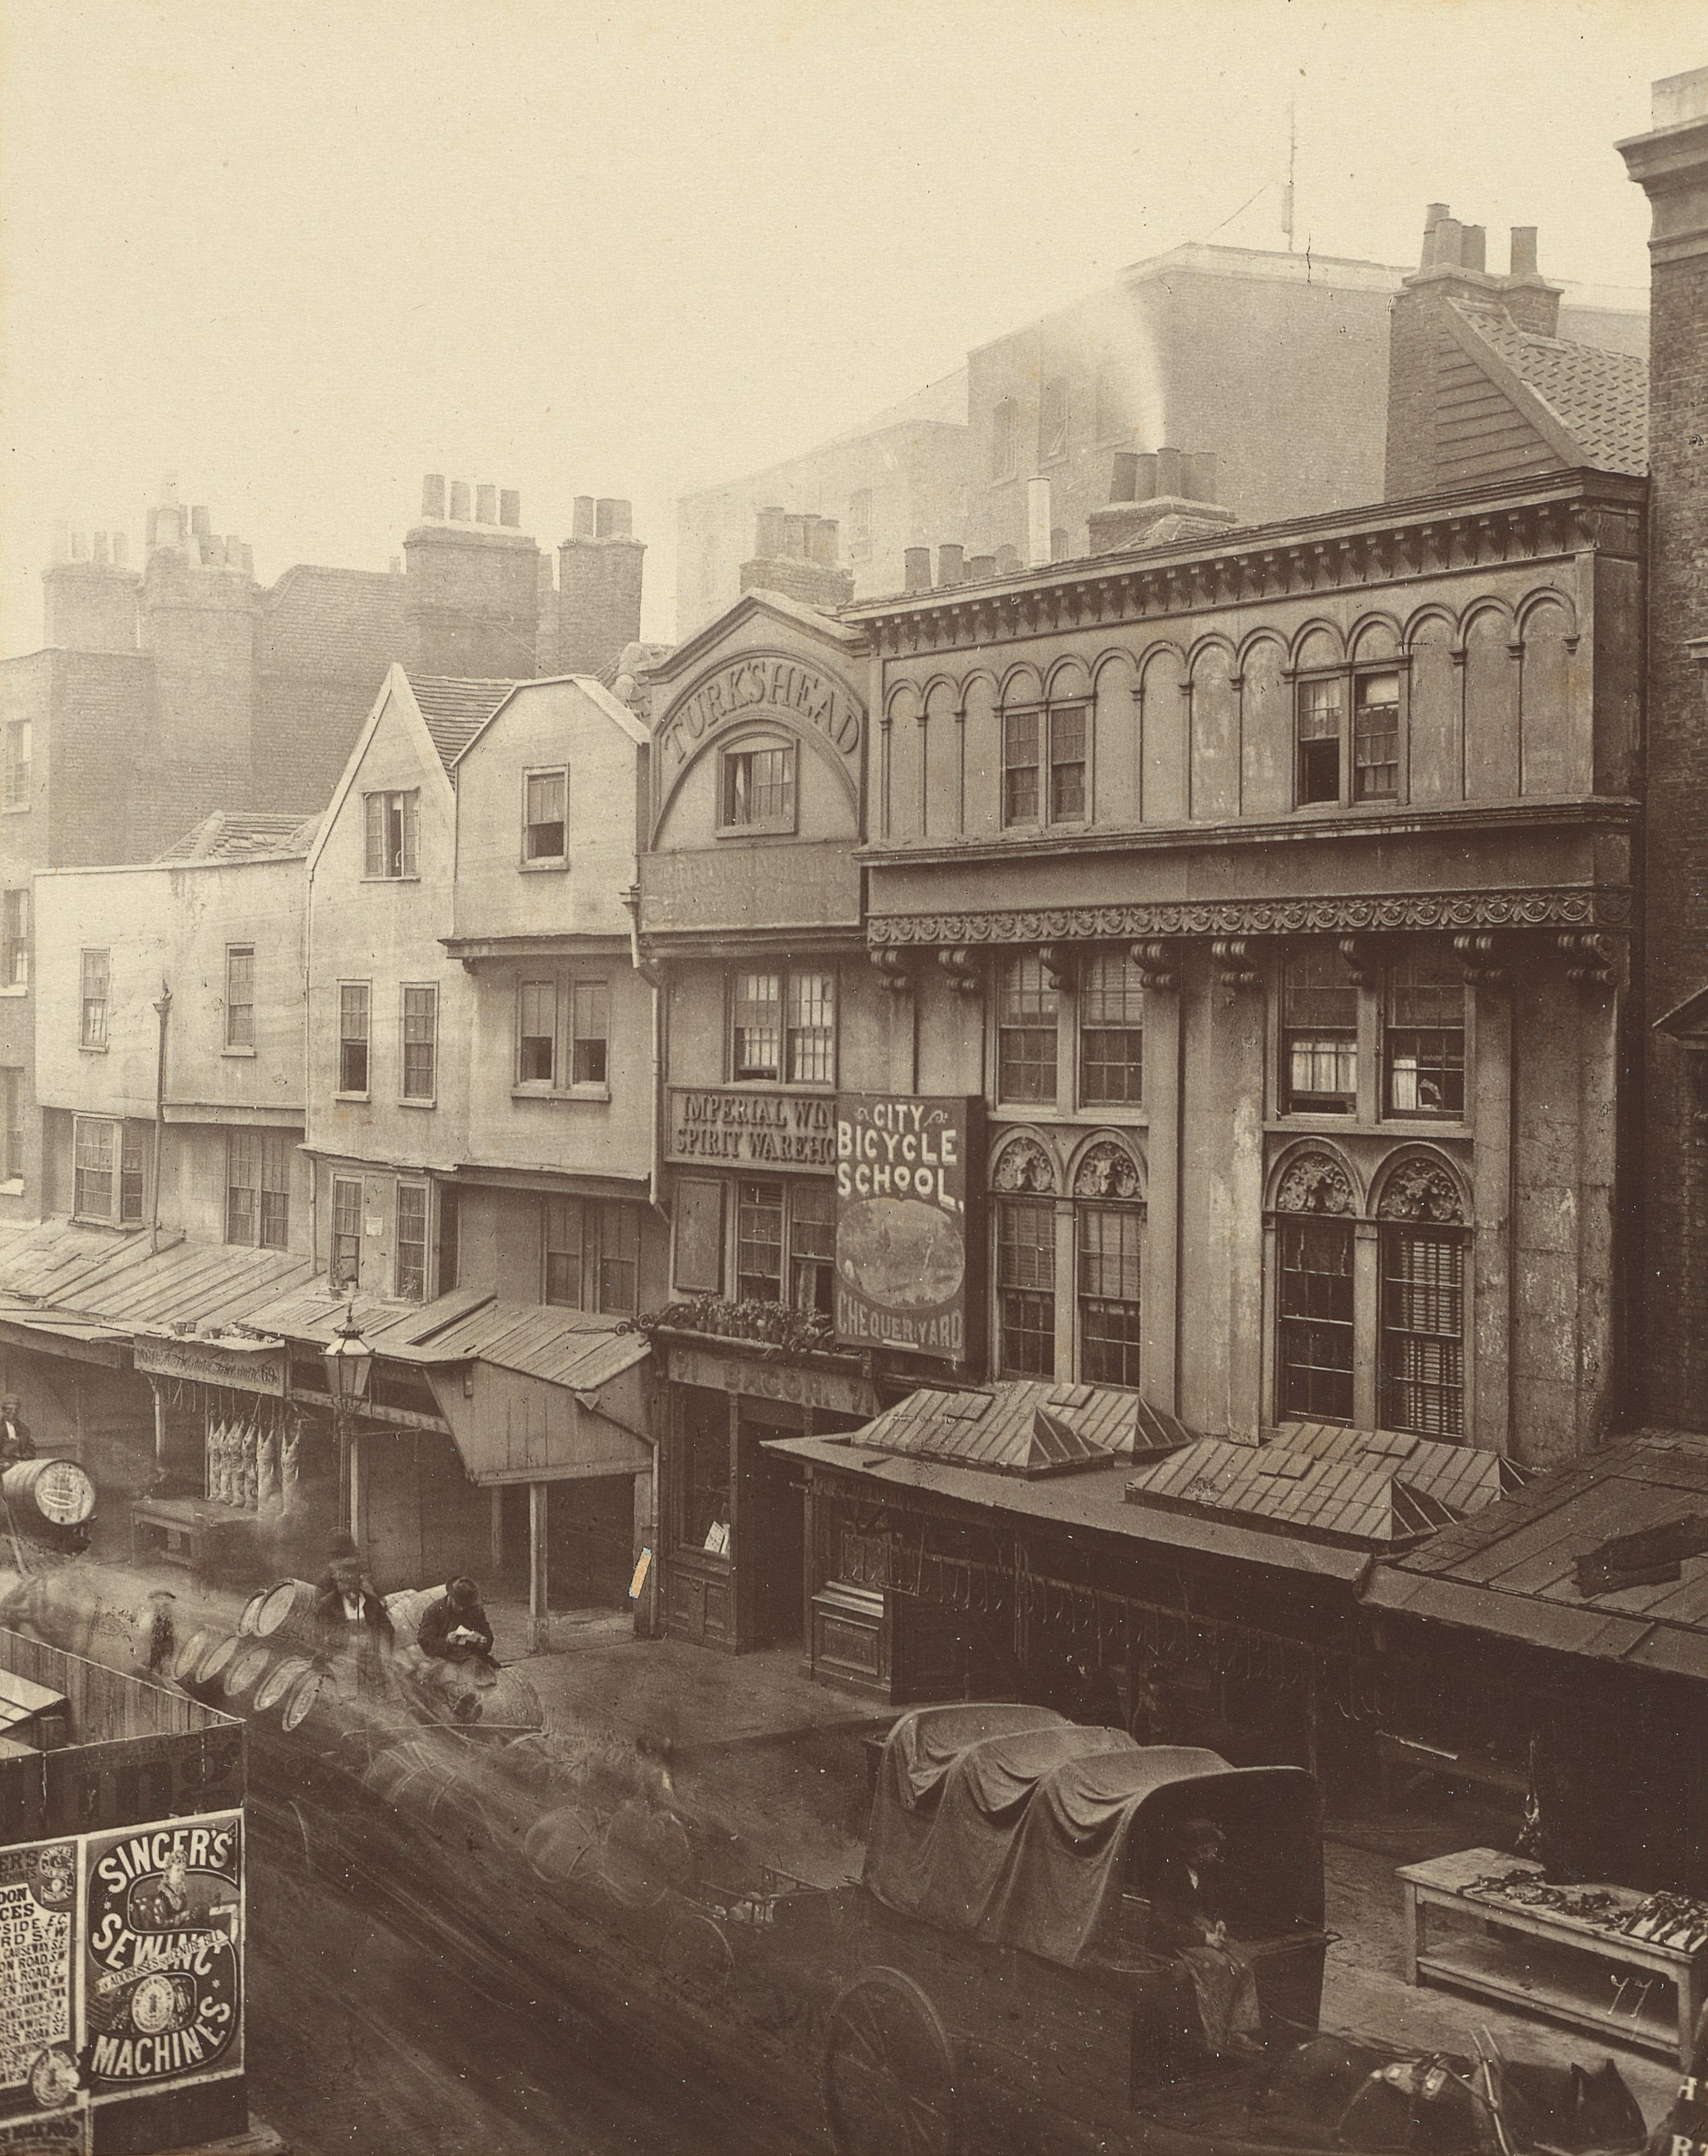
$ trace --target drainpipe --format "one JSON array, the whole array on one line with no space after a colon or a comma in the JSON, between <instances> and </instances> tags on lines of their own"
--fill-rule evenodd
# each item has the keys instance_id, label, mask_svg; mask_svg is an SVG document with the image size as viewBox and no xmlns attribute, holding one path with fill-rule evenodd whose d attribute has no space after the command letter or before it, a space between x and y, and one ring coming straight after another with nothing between
<instances>
[{"instance_id":1,"label":"drainpipe","mask_svg":"<svg viewBox=\"0 0 1708 2156\"><path fill-rule=\"evenodd\" d=\"M662 974L657 964L643 957L639 932L639 886L632 884L618 894L628 917L632 968L649 983L651 990L651 1116L649 1183L649 1202L654 1210L659 1209L661 1173L662 1050Z\"/></svg>"},{"instance_id":2,"label":"drainpipe","mask_svg":"<svg viewBox=\"0 0 1708 2156\"><path fill-rule=\"evenodd\" d=\"M163 978L161 997L152 1004L158 1019L158 1034L155 1115L155 1144L152 1182L152 1214L151 1227L151 1253L158 1253L160 1225L160 1193L163 1160L163 1144L168 1024L172 998L169 986Z\"/></svg>"}]
</instances>

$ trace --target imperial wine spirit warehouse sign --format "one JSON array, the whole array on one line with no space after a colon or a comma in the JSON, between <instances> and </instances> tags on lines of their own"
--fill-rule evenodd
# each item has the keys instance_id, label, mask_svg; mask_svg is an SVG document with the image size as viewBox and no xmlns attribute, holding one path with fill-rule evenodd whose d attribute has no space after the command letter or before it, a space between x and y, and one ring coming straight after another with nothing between
<instances>
[{"instance_id":1,"label":"imperial wine spirit warehouse sign","mask_svg":"<svg viewBox=\"0 0 1708 2156\"><path fill-rule=\"evenodd\" d=\"M844 1096L836 1103L836 1334L839 1341L864 1347L885 1344L956 1362L966 1360L968 1274L967 1204L974 1105L960 1097Z\"/></svg>"},{"instance_id":2,"label":"imperial wine spirit warehouse sign","mask_svg":"<svg viewBox=\"0 0 1708 2156\"><path fill-rule=\"evenodd\" d=\"M827 1095L676 1087L669 1089L666 1157L674 1163L751 1168L828 1169L833 1163L834 1101Z\"/></svg>"}]
</instances>

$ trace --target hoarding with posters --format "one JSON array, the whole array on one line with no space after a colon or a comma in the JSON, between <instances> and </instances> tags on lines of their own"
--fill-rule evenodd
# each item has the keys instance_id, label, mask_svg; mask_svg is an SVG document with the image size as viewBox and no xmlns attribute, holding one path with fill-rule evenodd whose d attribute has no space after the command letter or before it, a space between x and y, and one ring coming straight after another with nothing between
<instances>
[{"instance_id":1,"label":"hoarding with posters","mask_svg":"<svg viewBox=\"0 0 1708 2156\"><path fill-rule=\"evenodd\" d=\"M957 1363L967 1360L972 1254L967 1240L967 1202L979 1103L958 1096L843 1095L836 1101L836 1254L835 1333L839 1342L863 1348L885 1345Z\"/></svg>"},{"instance_id":2,"label":"hoarding with posters","mask_svg":"<svg viewBox=\"0 0 1708 2156\"><path fill-rule=\"evenodd\" d=\"M242 1814L235 1812L117 1830L85 1838L84 1909L85 2074L93 2101L238 2070L243 2052L241 1957L244 1903Z\"/></svg>"},{"instance_id":3,"label":"hoarding with posters","mask_svg":"<svg viewBox=\"0 0 1708 2156\"><path fill-rule=\"evenodd\" d=\"M79 1851L76 1841L68 1839L0 1849L0 2151L13 2147L80 2148L84 2145L74 1948Z\"/></svg>"},{"instance_id":4,"label":"hoarding with posters","mask_svg":"<svg viewBox=\"0 0 1708 2156\"><path fill-rule=\"evenodd\" d=\"M85 2152L95 2138L95 2115L133 2099L231 2080L243 2071L244 1815L232 1811L0 1849L0 2156L11 2150Z\"/></svg>"}]
</instances>

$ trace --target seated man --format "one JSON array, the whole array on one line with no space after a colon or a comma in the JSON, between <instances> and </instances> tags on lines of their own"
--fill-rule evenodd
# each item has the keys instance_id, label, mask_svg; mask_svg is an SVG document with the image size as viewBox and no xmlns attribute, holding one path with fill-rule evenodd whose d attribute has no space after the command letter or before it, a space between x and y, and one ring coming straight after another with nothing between
<instances>
[{"instance_id":1,"label":"seated man","mask_svg":"<svg viewBox=\"0 0 1708 2156\"><path fill-rule=\"evenodd\" d=\"M495 1636L480 1599L478 1584L465 1576L450 1580L445 1593L431 1604L423 1615L418 1626L417 1643L422 1653L431 1660L453 1665L481 1661L495 1667L492 1654Z\"/></svg>"},{"instance_id":2,"label":"seated man","mask_svg":"<svg viewBox=\"0 0 1708 2156\"><path fill-rule=\"evenodd\" d=\"M22 1418L17 1398L8 1396L0 1399L0 1473L8 1467L35 1458L35 1447L28 1425Z\"/></svg>"},{"instance_id":3,"label":"seated man","mask_svg":"<svg viewBox=\"0 0 1708 2156\"><path fill-rule=\"evenodd\" d=\"M346 1532L337 1532L329 1539L329 1564L318 1582L313 1614L326 1654L353 1666L358 1697L372 1697L387 1690L390 1679L389 1660L394 1631L382 1598L362 1569L354 1540Z\"/></svg>"},{"instance_id":4,"label":"seated man","mask_svg":"<svg viewBox=\"0 0 1708 2156\"><path fill-rule=\"evenodd\" d=\"M1206 2042L1215 2055L1235 2056L1260 2053L1261 2017L1254 1969L1230 1941L1217 1903L1216 1874L1222 1862L1226 1837L1220 1827L1207 1819L1191 1819L1175 1830L1151 1881L1149 1943L1155 1952L1175 1954L1191 1971Z\"/></svg>"}]
</instances>

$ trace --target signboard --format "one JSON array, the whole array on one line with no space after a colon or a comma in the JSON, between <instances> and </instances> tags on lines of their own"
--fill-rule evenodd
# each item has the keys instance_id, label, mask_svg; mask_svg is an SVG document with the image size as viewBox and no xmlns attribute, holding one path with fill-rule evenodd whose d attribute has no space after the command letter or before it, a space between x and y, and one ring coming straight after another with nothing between
<instances>
[{"instance_id":1,"label":"signboard","mask_svg":"<svg viewBox=\"0 0 1708 2156\"><path fill-rule=\"evenodd\" d=\"M815 730L851 769L857 768L862 735L862 716L859 708L833 677L795 657L770 653L748 654L720 665L674 706L658 732L658 751L668 778L685 762L697 744L707 736L735 721L777 716Z\"/></svg>"},{"instance_id":2,"label":"signboard","mask_svg":"<svg viewBox=\"0 0 1708 2156\"><path fill-rule=\"evenodd\" d=\"M835 1103L826 1095L780 1092L751 1092L736 1088L669 1088L665 1157L673 1163L719 1163L733 1168L830 1169L834 1164Z\"/></svg>"},{"instance_id":3,"label":"signboard","mask_svg":"<svg viewBox=\"0 0 1708 2156\"><path fill-rule=\"evenodd\" d=\"M839 1341L861 1347L885 1344L955 1362L966 1360L969 1258L966 1208L974 1105L962 1097L844 1095L835 1103L836 1240L835 1332Z\"/></svg>"},{"instance_id":4,"label":"signboard","mask_svg":"<svg viewBox=\"0 0 1708 2156\"><path fill-rule=\"evenodd\" d=\"M85 1837L83 1924L86 2081L94 2100L238 2070L242 2063L243 1815L233 1812Z\"/></svg>"},{"instance_id":5,"label":"signboard","mask_svg":"<svg viewBox=\"0 0 1708 2156\"><path fill-rule=\"evenodd\" d=\"M746 1357L690 1347L672 1340L667 1348L669 1377L674 1382L736 1395L769 1399L869 1419L880 1411L875 1388L862 1378L764 1360L762 1348Z\"/></svg>"},{"instance_id":6,"label":"signboard","mask_svg":"<svg viewBox=\"0 0 1708 2156\"><path fill-rule=\"evenodd\" d=\"M184 1378L283 1398L287 1390L288 1350L284 1342L248 1343L239 1341L213 1341L185 1336L140 1333L134 1336L133 1358L136 1371Z\"/></svg>"},{"instance_id":7,"label":"signboard","mask_svg":"<svg viewBox=\"0 0 1708 2156\"><path fill-rule=\"evenodd\" d=\"M0 2122L24 2121L9 2138L9 2124L0 2123L0 2151L10 2147L81 2148L84 2145L73 1969L73 1933L78 1873L78 1845L69 1839L0 1850Z\"/></svg>"}]
</instances>

